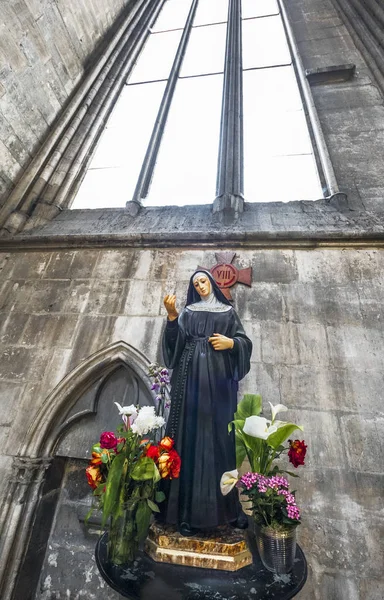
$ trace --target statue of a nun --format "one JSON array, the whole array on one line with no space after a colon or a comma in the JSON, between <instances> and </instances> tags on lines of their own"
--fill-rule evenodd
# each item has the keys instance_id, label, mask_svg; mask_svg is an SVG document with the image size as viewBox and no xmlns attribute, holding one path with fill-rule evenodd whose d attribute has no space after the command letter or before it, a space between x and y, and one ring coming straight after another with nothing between
<instances>
[{"instance_id":1,"label":"statue of a nun","mask_svg":"<svg viewBox=\"0 0 384 600\"><path fill-rule=\"evenodd\" d=\"M200 529L210 529L225 524L246 527L246 519L239 502L237 488L224 497L221 493L219 483L224 472L236 468L234 434L228 434L228 425L236 411L238 383L249 371L252 343L245 333L238 316L208 271L197 271L191 276L186 305L179 315L176 309L176 297L172 295L165 296L164 303L168 316L163 338L163 353L166 366L173 369L170 413L166 433L175 439L175 447L182 459L180 478L166 482L167 499L163 509L163 517L166 523L176 525L183 535L192 535Z\"/></svg>"}]
</instances>

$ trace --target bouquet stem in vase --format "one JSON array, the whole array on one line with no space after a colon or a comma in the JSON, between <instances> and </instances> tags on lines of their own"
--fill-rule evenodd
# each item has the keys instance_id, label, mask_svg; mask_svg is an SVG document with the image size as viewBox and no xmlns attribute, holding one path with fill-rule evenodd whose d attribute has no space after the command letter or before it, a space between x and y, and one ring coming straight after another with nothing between
<instances>
[{"instance_id":1,"label":"bouquet stem in vase","mask_svg":"<svg viewBox=\"0 0 384 600\"><path fill-rule=\"evenodd\" d=\"M290 572L293 567L296 554L296 528L292 528L285 530L277 530L270 527L255 525L255 534L257 546L260 558L265 568L277 574L285 574Z\"/></svg>"},{"instance_id":2,"label":"bouquet stem in vase","mask_svg":"<svg viewBox=\"0 0 384 600\"><path fill-rule=\"evenodd\" d=\"M138 554L139 544L137 533L136 521L136 517L133 511L127 510L116 516L111 516L108 537L108 559L112 564L120 565L132 562Z\"/></svg>"}]
</instances>

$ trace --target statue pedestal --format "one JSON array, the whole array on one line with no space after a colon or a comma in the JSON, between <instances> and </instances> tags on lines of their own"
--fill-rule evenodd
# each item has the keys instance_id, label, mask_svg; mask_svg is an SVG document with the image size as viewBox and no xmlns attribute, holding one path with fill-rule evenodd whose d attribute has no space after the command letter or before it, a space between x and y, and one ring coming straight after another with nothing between
<instances>
[{"instance_id":1,"label":"statue pedestal","mask_svg":"<svg viewBox=\"0 0 384 600\"><path fill-rule=\"evenodd\" d=\"M113 565L108 561L107 552L108 533L104 533L97 542L95 554L97 565L101 575L108 585L115 590L123 597L132 600L254 600L289 600L295 596L303 586L307 577L306 560L299 546L297 546L296 558L292 572L286 575L278 576L264 569L250 534L249 541L253 555L253 563L237 571L228 571L205 568L193 568L186 566L153 561L146 553L141 551L134 562L128 565Z\"/></svg>"},{"instance_id":2,"label":"statue pedestal","mask_svg":"<svg viewBox=\"0 0 384 600\"><path fill-rule=\"evenodd\" d=\"M183 537L175 528L155 523L151 526L145 545L145 550L150 557L157 562L162 562L193 567L230 571L235 571L252 564L253 560L244 533L227 526L218 528L212 531L200 532L192 537Z\"/></svg>"}]
</instances>

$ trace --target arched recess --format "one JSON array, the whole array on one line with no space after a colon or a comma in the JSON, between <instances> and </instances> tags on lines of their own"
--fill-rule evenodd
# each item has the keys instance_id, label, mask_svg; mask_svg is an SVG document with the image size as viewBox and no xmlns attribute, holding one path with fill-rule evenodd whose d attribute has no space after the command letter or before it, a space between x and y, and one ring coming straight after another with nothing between
<instances>
[{"instance_id":1,"label":"arched recess","mask_svg":"<svg viewBox=\"0 0 384 600\"><path fill-rule=\"evenodd\" d=\"M41 498L48 479L53 477L60 481L60 475L51 472L56 468L52 461L61 442L77 423L91 419L97 415L99 398L104 385L116 373L125 369L130 380L134 398L132 403L149 404L153 402L147 373L150 362L146 356L125 341L119 341L95 353L82 362L61 381L45 400L29 429L18 455L14 459L13 470L0 512L1 559L0 564L0 597L4 600L21 600L20 592L20 575L28 569L28 554L30 550L30 543L36 533L35 522L41 512Z\"/></svg>"},{"instance_id":2,"label":"arched recess","mask_svg":"<svg viewBox=\"0 0 384 600\"><path fill-rule=\"evenodd\" d=\"M150 396L150 382L147 373L150 362L148 358L138 350L124 341L119 341L95 353L82 362L64 378L45 400L27 433L25 442L20 450L20 456L41 457L46 457L51 455L63 427L66 423L66 418L81 395L99 379L116 369L120 365L126 365L134 371L140 380L146 384Z\"/></svg>"}]
</instances>

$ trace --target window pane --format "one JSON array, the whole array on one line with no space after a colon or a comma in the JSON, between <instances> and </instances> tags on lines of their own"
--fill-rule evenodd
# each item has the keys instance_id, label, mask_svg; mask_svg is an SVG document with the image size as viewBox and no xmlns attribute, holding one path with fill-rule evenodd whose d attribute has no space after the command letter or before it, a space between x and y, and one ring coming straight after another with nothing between
<instances>
[{"instance_id":1,"label":"window pane","mask_svg":"<svg viewBox=\"0 0 384 600\"><path fill-rule=\"evenodd\" d=\"M276 0L242 0L242 18L258 17L261 16L274 14L278 14L279 10L278 5Z\"/></svg>"},{"instance_id":2,"label":"window pane","mask_svg":"<svg viewBox=\"0 0 384 600\"><path fill-rule=\"evenodd\" d=\"M71 208L90 208L104 206L124 206L127 201L132 199L134 190L144 157L161 100L165 87L165 82L160 82L133 86L126 86L121 95L112 113L107 126L100 139L94 156Z\"/></svg>"},{"instance_id":3,"label":"window pane","mask_svg":"<svg viewBox=\"0 0 384 600\"><path fill-rule=\"evenodd\" d=\"M192 3L192 0L168 0L164 5L156 22L151 31L161 31L179 28L184 28L188 13Z\"/></svg>"},{"instance_id":4,"label":"window pane","mask_svg":"<svg viewBox=\"0 0 384 600\"><path fill-rule=\"evenodd\" d=\"M199 75L209 73L218 73L223 72L225 52L226 24L195 28L192 30L189 42L181 72L181 76Z\"/></svg>"},{"instance_id":5,"label":"window pane","mask_svg":"<svg viewBox=\"0 0 384 600\"><path fill-rule=\"evenodd\" d=\"M127 200L127 174L125 169L121 168L108 168L104 169L90 169L88 170L77 195L71 208L75 209L124 207Z\"/></svg>"},{"instance_id":6,"label":"window pane","mask_svg":"<svg viewBox=\"0 0 384 600\"><path fill-rule=\"evenodd\" d=\"M291 89L287 88L287 92L281 84L279 93L273 99L273 91L268 86L263 90L260 84L259 71L249 71L244 73L244 140L245 154L249 153L254 156L261 155L273 156L295 154L308 154L312 152L312 146L304 113L302 109L296 82L293 82ZM263 69L262 73L275 71L275 69ZM258 93L267 92L264 96ZM287 110L289 106L294 110ZM287 104L284 102L287 95Z\"/></svg>"},{"instance_id":7,"label":"window pane","mask_svg":"<svg viewBox=\"0 0 384 600\"><path fill-rule=\"evenodd\" d=\"M182 29L163 33L151 34L140 56L129 80L129 84L139 82L159 80L168 78L182 33Z\"/></svg>"},{"instance_id":8,"label":"window pane","mask_svg":"<svg viewBox=\"0 0 384 600\"><path fill-rule=\"evenodd\" d=\"M213 201L215 192L219 134L220 128L220 112L223 78L222 74L204 77L179 80L171 112L167 124L151 189L145 204L152 205L166 205L207 204Z\"/></svg>"},{"instance_id":9,"label":"window pane","mask_svg":"<svg viewBox=\"0 0 384 600\"><path fill-rule=\"evenodd\" d=\"M280 16L274 16L261 19L242 20L243 46L243 68L263 67L282 64L291 64L291 58L282 22Z\"/></svg>"},{"instance_id":10,"label":"window pane","mask_svg":"<svg viewBox=\"0 0 384 600\"><path fill-rule=\"evenodd\" d=\"M285 202L297 200L315 200L323 197L321 186L317 174L316 164L313 155L265 158L259 157L256 161L246 154L245 167L245 199L249 202Z\"/></svg>"},{"instance_id":11,"label":"window pane","mask_svg":"<svg viewBox=\"0 0 384 600\"><path fill-rule=\"evenodd\" d=\"M228 11L228 0L200 0L196 13L193 25L195 26L200 25L206 25L208 24L225 22L227 21Z\"/></svg>"},{"instance_id":12,"label":"window pane","mask_svg":"<svg viewBox=\"0 0 384 600\"><path fill-rule=\"evenodd\" d=\"M243 75L244 99L244 110L247 112L251 111L258 112L264 111L268 109L278 111L284 111L299 110L303 107L294 71L292 66L280 67L245 71Z\"/></svg>"},{"instance_id":13,"label":"window pane","mask_svg":"<svg viewBox=\"0 0 384 600\"><path fill-rule=\"evenodd\" d=\"M268 110L261 113L250 112L244 113L244 140L245 152L255 156L272 156L302 154L311 154L312 148L305 118L303 111L278 113Z\"/></svg>"}]
</instances>

